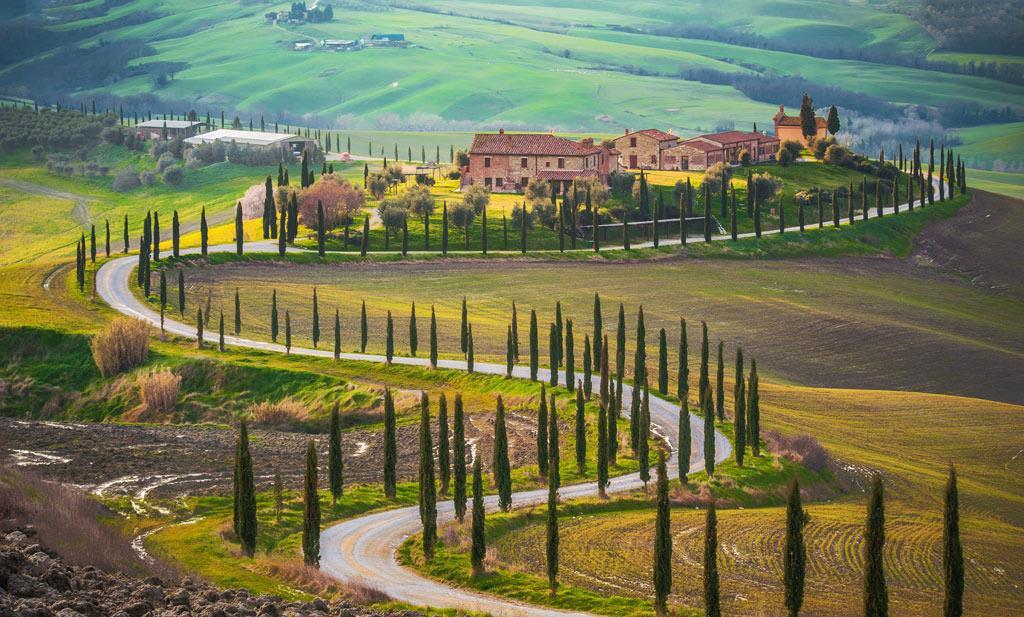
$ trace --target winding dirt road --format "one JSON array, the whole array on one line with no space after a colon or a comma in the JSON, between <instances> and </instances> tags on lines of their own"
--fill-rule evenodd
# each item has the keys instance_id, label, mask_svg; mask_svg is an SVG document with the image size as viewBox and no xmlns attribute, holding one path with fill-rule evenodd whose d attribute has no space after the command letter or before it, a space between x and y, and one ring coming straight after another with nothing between
<instances>
[{"instance_id":1,"label":"winding dirt road","mask_svg":"<svg viewBox=\"0 0 1024 617\"><path fill-rule=\"evenodd\" d=\"M573 613L523 604L466 590L452 588L398 565L395 554L398 547L409 535L419 531L418 508L406 507L345 521L322 532L322 570L345 582L363 584L382 590L394 599L416 605L479 611L500 616L524 615L532 617L547 617ZM119 312L160 326L160 315L135 297L128 285L137 262L137 256L125 256L105 263L96 273L96 292L106 303ZM678 411L676 405L652 395L650 402L651 419L659 434L664 435L674 451L669 463L670 474L676 474L676 448L678 437ZM691 416L692 446L691 471L703 470L703 420ZM284 353L284 345L225 335L227 345ZM560 497L566 499L597 495L595 482L561 487ZM512 502L517 507L545 502L547 495L545 489L514 493ZM613 492L630 490L643 486L638 473L613 478L608 491ZM187 338L195 338L195 327L167 318L164 324L165 331ZM731 455L731 444L725 436L716 431L716 460L722 461ZM385 363L385 356L369 354L343 353L341 359ZM475 362L475 372L505 375L505 365ZM453 503L447 500L438 504L438 520L443 523L453 517ZM292 347L291 354L331 358L331 351ZM429 363L426 358L395 357L393 363L426 367ZM439 367L466 371L466 362L457 360L440 360ZM514 377L527 379L529 375L528 367L516 366L513 372ZM233 244L208 247L211 252L228 252L236 250ZM259 249L270 250L270 243L252 243L246 246L249 252ZM626 384L623 391L624 407L628 407L633 390ZM484 501L490 511L497 508L497 496L490 496ZM550 375L547 369L540 369L538 378L546 382Z\"/></svg>"}]
</instances>

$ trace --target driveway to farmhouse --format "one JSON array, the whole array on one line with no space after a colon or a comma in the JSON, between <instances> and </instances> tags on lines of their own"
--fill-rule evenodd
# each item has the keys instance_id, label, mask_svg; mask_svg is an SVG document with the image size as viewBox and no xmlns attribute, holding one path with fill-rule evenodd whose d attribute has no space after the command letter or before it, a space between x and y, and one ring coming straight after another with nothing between
<instances>
[{"instance_id":1,"label":"driveway to farmhouse","mask_svg":"<svg viewBox=\"0 0 1024 617\"><path fill-rule=\"evenodd\" d=\"M398 564L395 551L407 537L421 530L417 507L403 507L345 521L323 531L321 538L321 570L344 582L367 585L380 590L396 600L420 606L443 607L482 612L498 616L550 617L568 615L586 615L524 604L450 586L423 576ZM106 262L96 273L95 286L97 294L110 306L122 314L141 319L159 328L161 316L133 294L128 285L138 261L136 256L126 256ZM668 464L670 477L677 474L678 406L651 394L650 401L652 431L666 441L673 451ZM690 417L692 439L689 466L691 473L704 469L703 449L704 433L703 420L694 415ZM225 335L225 345L285 353L284 345ZM632 490L644 486L637 472L611 479L608 493ZM559 493L561 500L597 495L596 482L561 487ZM513 493L513 504L518 507L542 503L547 500L547 489ZM195 339L195 327L167 318L163 326L168 333ZM716 461L726 460L733 452L729 440L716 429L715 440ZM347 360L385 363L386 357L372 354L342 353L341 358ZM438 524L452 520L454 513L453 501L438 502ZM480 373L505 375L505 365L475 362L474 370ZM331 358L331 351L292 347L291 354ZM277 248L270 242L247 243L247 252L273 252ZM429 361L425 358L395 357L393 363L426 367ZM466 361L439 360L439 368L466 371ZM623 408L628 409L634 391L624 383ZM513 377L529 379L529 367L515 366ZM233 252L234 244L210 246L209 252ZM497 495L485 497L485 505L489 511L497 510ZM546 369L539 369L539 380L548 381L551 373ZM593 376L594 384L598 386L599 376ZM196 248L181 252L195 254Z\"/></svg>"}]
</instances>

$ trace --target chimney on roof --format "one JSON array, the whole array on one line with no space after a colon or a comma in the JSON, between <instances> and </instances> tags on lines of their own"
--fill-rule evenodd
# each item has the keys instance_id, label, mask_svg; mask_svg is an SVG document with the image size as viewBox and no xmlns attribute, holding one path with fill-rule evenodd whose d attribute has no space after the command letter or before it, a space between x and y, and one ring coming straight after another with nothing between
<instances>
[{"instance_id":1,"label":"chimney on roof","mask_svg":"<svg viewBox=\"0 0 1024 617\"><path fill-rule=\"evenodd\" d=\"M630 129L628 128L626 128L624 134L627 135L630 133Z\"/></svg>"},{"instance_id":2,"label":"chimney on roof","mask_svg":"<svg viewBox=\"0 0 1024 617\"><path fill-rule=\"evenodd\" d=\"M499 128L499 134L504 134L505 132L504 128Z\"/></svg>"},{"instance_id":3,"label":"chimney on roof","mask_svg":"<svg viewBox=\"0 0 1024 617\"><path fill-rule=\"evenodd\" d=\"M580 143L584 146L589 147L593 147L594 143L594 139L591 137L586 138L582 139Z\"/></svg>"}]
</instances>

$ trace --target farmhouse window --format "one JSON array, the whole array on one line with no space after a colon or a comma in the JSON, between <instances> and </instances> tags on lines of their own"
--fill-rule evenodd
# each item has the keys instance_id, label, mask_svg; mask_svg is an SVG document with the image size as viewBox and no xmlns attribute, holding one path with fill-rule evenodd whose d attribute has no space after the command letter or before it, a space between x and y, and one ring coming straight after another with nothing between
<instances>
[{"instance_id":1,"label":"farmhouse window","mask_svg":"<svg viewBox=\"0 0 1024 617\"><path fill-rule=\"evenodd\" d=\"M485 187L491 187L492 183L492 178L488 177L484 178L484 183Z\"/></svg>"},{"instance_id":2,"label":"farmhouse window","mask_svg":"<svg viewBox=\"0 0 1024 617\"><path fill-rule=\"evenodd\" d=\"M491 167L491 158L489 157L485 157L484 160L484 167L487 168Z\"/></svg>"},{"instance_id":3,"label":"farmhouse window","mask_svg":"<svg viewBox=\"0 0 1024 617\"><path fill-rule=\"evenodd\" d=\"M495 179L495 185L498 187L502 187L503 185L503 178L499 177Z\"/></svg>"},{"instance_id":4,"label":"farmhouse window","mask_svg":"<svg viewBox=\"0 0 1024 617\"><path fill-rule=\"evenodd\" d=\"M550 167L550 161L545 161L545 167Z\"/></svg>"},{"instance_id":5,"label":"farmhouse window","mask_svg":"<svg viewBox=\"0 0 1024 617\"><path fill-rule=\"evenodd\" d=\"M630 140L630 147L636 147L637 145L637 141L635 137L631 137Z\"/></svg>"},{"instance_id":6,"label":"farmhouse window","mask_svg":"<svg viewBox=\"0 0 1024 617\"><path fill-rule=\"evenodd\" d=\"M520 160L520 167L524 169L528 167L528 158L523 156Z\"/></svg>"},{"instance_id":7,"label":"farmhouse window","mask_svg":"<svg viewBox=\"0 0 1024 617\"><path fill-rule=\"evenodd\" d=\"M656 164L657 162L657 155L651 155L650 158L650 163L652 164Z\"/></svg>"},{"instance_id":8,"label":"farmhouse window","mask_svg":"<svg viewBox=\"0 0 1024 617\"><path fill-rule=\"evenodd\" d=\"M565 159L563 158L559 158L557 162L557 166L560 170L565 168Z\"/></svg>"}]
</instances>

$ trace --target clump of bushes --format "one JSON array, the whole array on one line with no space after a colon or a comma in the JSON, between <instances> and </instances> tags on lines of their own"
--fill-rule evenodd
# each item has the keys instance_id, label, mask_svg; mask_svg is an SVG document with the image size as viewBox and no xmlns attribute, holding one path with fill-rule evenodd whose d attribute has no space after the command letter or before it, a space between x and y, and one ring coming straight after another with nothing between
<instances>
[{"instance_id":1,"label":"clump of bushes","mask_svg":"<svg viewBox=\"0 0 1024 617\"><path fill-rule=\"evenodd\" d=\"M809 469L819 473L827 468L831 459L824 447L814 437L807 435L786 436L774 430L766 432L766 440L769 450L791 461L802 464Z\"/></svg>"},{"instance_id":2,"label":"clump of bushes","mask_svg":"<svg viewBox=\"0 0 1024 617\"><path fill-rule=\"evenodd\" d=\"M149 348L149 326L143 321L127 317L121 317L108 324L106 328L92 337L90 344L93 358L101 374L107 377L138 367L147 360Z\"/></svg>"},{"instance_id":3,"label":"clump of bushes","mask_svg":"<svg viewBox=\"0 0 1024 617\"><path fill-rule=\"evenodd\" d=\"M138 375L137 380L141 401L141 414L146 417L163 416L173 413L176 407L181 386L182 378L167 368L158 369Z\"/></svg>"},{"instance_id":4,"label":"clump of bushes","mask_svg":"<svg viewBox=\"0 0 1024 617\"><path fill-rule=\"evenodd\" d=\"M127 192L139 187L141 183L139 176L132 170L128 168L122 168L116 174L112 184L112 189L117 192Z\"/></svg>"},{"instance_id":5,"label":"clump of bushes","mask_svg":"<svg viewBox=\"0 0 1024 617\"><path fill-rule=\"evenodd\" d=\"M162 178L165 184L172 187L180 185L184 178L184 173L182 167L175 165L165 169L162 174Z\"/></svg>"},{"instance_id":6,"label":"clump of bushes","mask_svg":"<svg viewBox=\"0 0 1024 617\"><path fill-rule=\"evenodd\" d=\"M300 402L289 398L274 402L266 401L253 404L246 411L246 415L251 419L252 425L283 430L302 430L310 420L307 408Z\"/></svg>"}]
</instances>

